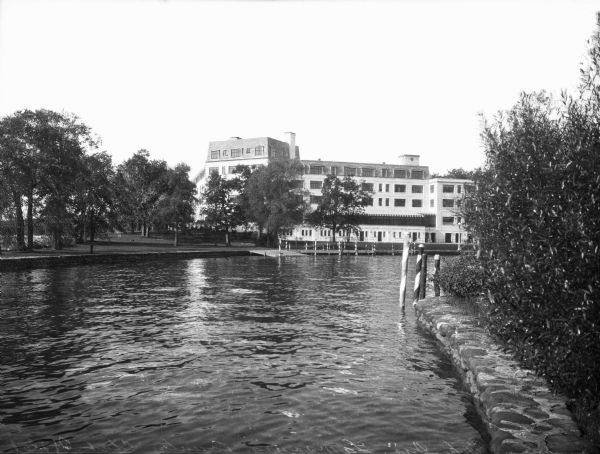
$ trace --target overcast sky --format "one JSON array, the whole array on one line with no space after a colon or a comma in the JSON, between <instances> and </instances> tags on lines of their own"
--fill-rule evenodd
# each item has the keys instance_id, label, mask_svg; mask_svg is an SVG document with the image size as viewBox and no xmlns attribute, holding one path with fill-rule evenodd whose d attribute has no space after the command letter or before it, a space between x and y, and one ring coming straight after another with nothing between
<instances>
[{"instance_id":1,"label":"overcast sky","mask_svg":"<svg viewBox=\"0 0 600 454\"><path fill-rule=\"evenodd\" d=\"M456 167L473 168L483 163L478 112L490 116L513 105L520 91L575 89L600 2L572 1L539 2L431 1L226 1L128 0L114 1L0 0L0 116L25 108L44 108L74 112L96 132L118 164L142 147L172 165L184 161L197 173L206 158L208 142L233 136L250 137L270 136L286 141L285 131L295 131L302 158L394 163L399 154L421 154L421 163L438 172Z\"/></svg>"}]
</instances>

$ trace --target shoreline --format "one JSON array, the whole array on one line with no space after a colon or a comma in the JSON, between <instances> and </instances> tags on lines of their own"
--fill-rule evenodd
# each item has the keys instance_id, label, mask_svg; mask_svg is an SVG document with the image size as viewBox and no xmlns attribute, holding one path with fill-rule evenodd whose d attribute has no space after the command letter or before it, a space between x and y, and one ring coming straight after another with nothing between
<instances>
[{"instance_id":1,"label":"shoreline","mask_svg":"<svg viewBox=\"0 0 600 454\"><path fill-rule=\"evenodd\" d=\"M448 303L449 297L429 297L416 303L415 308L418 324L435 337L442 350L450 359L473 397L476 409L490 436L490 453L496 454L523 452L564 453L576 453L591 452L591 445L581 436L581 432L566 405L566 398L551 391L543 378L538 376L532 371L523 368L480 327L473 315L466 314L464 309Z\"/></svg>"},{"instance_id":2,"label":"shoreline","mask_svg":"<svg viewBox=\"0 0 600 454\"><path fill-rule=\"evenodd\" d=\"M0 272L9 272L33 269L72 266L94 264L102 264L125 263L158 260L168 260L246 256L252 255L251 248L227 247L210 247L202 250L195 249L164 251L154 250L96 252L93 254L77 252L65 252L61 254L49 254L39 253L40 255L13 256L7 257L0 256Z\"/></svg>"}]
</instances>

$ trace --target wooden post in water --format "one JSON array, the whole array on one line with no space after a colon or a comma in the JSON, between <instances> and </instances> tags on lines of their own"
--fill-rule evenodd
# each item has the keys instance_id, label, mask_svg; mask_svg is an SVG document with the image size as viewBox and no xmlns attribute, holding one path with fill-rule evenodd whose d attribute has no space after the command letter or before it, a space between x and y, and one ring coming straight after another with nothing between
<instances>
[{"instance_id":1,"label":"wooden post in water","mask_svg":"<svg viewBox=\"0 0 600 454\"><path fill-rule=\"evenodd\" d=\"M426 253L422 253L422 270L420 280L420 299L424 299L426 295L426 290L427 268L427 264L428 256ZM424 249L423 245L419 246Z\"/></svg>"},{"instance_id":2,"label":"wooden post in water","mask_svg":"<svg viewBox=\"0 0 600 454\"><path fill-rule=\"evenodd\" d=\"M318 241L314 240L314 254L316 257L317 253L317 242Z\"/></svg>"},{"instance_id":3,"label":"wooden post in water","mask_svg":"<svg viewBox=\"0 0 600 454\"><path fill-rule=\"evenodd\" d=\"M400 307L405 308L406 288L407 274L409 253L408 240L409 239L405 238L403 243L402 260L401 274L400 291Z\"/></svg>"},{"instance_id":4,"label":"wooden post in water","mask_svg":"<svg viewBox=\"0 0 600 454\"><path fill-rule=\"evenodd\" d=\"M437 278L439 276L440 266L440 256L441 255L437 254L434 257L434 295L438 297L440 296L440 287Z\"/></svg>"},{"instance_id":5,"label":"wooden post in water","mask_svg":"<svg viewBox=\"0 0 600 454\"><path fill-rule=\"evenodd\" d=\"M413 307L419 299L420 293L421 272L422 268L422 261L423 257L422 254L424 247L423 245L419 245L419 254L417 255L416 266L416 270L414 286L413 299Z\"/></svg>"},{"instance_id":6,"label":"wooden post in water","mask_svg":"<svg viewBox=\"0 0 600 454\"><path fill-rule=\"evenodd\" d=\"M391 255L394 256L394 243L392 243L391 250Z\"/></svg>"}]
</instances>

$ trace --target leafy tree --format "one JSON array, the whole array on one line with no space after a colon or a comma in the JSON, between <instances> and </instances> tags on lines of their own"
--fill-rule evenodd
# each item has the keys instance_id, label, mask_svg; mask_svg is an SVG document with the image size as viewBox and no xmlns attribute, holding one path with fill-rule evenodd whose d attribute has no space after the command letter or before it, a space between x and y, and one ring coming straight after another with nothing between
<instances>
[{"instance_id":1,"label":"leafy tree","mask_svg":"<svg viewBox=\"0 0 600 454\"><path fill-rule=\"evenodd\" d=\"M230 239L229 234L234 228L243 223L242 210L237 196L240 188L240 181L237 179L227 179L223 178L216 172L212 172L209 176L207 183L202 195L203 206L201 212L205 217L206 223L214 228L225 232L225 244L230 247Z\"/></svg>"},{"instance_id":2,"label":"leafy tree","mask_svg":"<svg viewBox=\"0 0 600 454\"><path fill-rule=\"evenodd\" d=\"M476 171L474 170L466 170L462 168L455 168L443 173L435 173L431 175L431 178L443 178L464 179L473 179Z\"/></svg>"},{"instance_id":3,"label":"leafy tree","mask_svg":"<svg viewBox=\"0 0 600 454\"><path fill-rule=\"evenodd\" d=\"M90 129L74 115L42 109L37 111L23 110L4 118L2 122L2 138L1 143L3 162L3 173L9 183L13 197L17 226L17 241L20 248L24 248L22 207L23 199L27 199L27 248L32 248L34 228L33 222L35 206L42 206L40 213L43 222L53 235L54 248L61 249L64 229L69 223L70 212L69 207L73 184L80 169L80 161L86 149L96 147L96 141L92 136Z\"/></svg>"},{"instance_id":4,"label":"leafy tree","mask_svg":"<svg viewBox=\"0 0 600 454\"><path fill-rule=\"evenodd\" d=\"M361 214L363 214L372 194L362 189L360 185L351 177L347 176L342 180L333 175L328 175L323 183L322 190L322 197L315 211L311 213L308 217L309 222L314 225L331 229L333 233L332 240L336 242L336 235L340 230L345 229L349 238L351 231L358 231L359 219Z\"/></svg>"},{"instance_id":5,"label":"leafy tree","mask_svg":"<svg viewBox=\"0 0 600 454\"><path fill-rule=\"evenodd\" d=\"M2 186L4 198L4 206L12 205L12 215L15 225L16 242L18 250L23 250L26 248L24 236L25 231L24 222L24 218L22 209L23 203L23 194L25 191L25 177L24 173L25 167L22 157L25 153L26 142L20 136L19 132L22 128L22 123L16 115L5 117L0 121L0 174L2 177Z\"/></svg>"},{"instance_id":6,"label":"leafy tree","mask_svg":"<svg viewBox=\"0 0 600 454\"><path fill-rule=\"evenodd\" d=\"M475 176L476 190L468 195L463 210L468 228L487 251L493 251L494 259L486 264L487 282L492 302L492 329L511 344L526 363L544 374L555 387L571 396L587 399L597 406L600 393L600 333L597 324L600 319L600 203L600 130L597 123L599 110L591 103L564 96L559 105L544 93L524 94L512 109L485 126L483 134L486 156L485 168Z\"/></svg>"},{"instance_id":7,"label":"leafy tree","mask_svg":"<svg viewBox=\"0 0 600 454\"><path fill-rule=\"evenodd\" d=\"M74 199L76 218L76 228L81 242L89 235L90 252L92 254L97 230L101 226L108 227L110 214L114 201L115 189L113 185L114 173L111 156L105 152L84 156L82 169L76 184L76 191Z\"/></svg>"},{"instance_id":8,"label":"leafy tree","mask_svg":"<svg viewBox=\"0 0 600 454\"><path fill-rule=\"evenodd\" d=\"M261 166L252 172L243 188L241 201L245 219L256 224L259 232L266 231L267 245L270 246L271 241L278 236L280 229L291 227L301 222L305 209L302 193L298 183L302 167L301 163L297 160L280 159L272 161L266 166Z\"/></svg>"},{"instance_id":9,"label":"leafy tree","mask_svg":"<svg viewBox=\"0 0 600 454\"><path fill-rule=\"evenodd\" d=\"M183 163L178 165L173 169L169 168L167 172L166 183L166 191L159 200L158 205L158 210L160 218L174 229L174 246L178 246L178 234L185 224L193 221L194 209L196 201L196 184L190 180L189 175L190 167Z\"/></svg>"},{"instance_id":10,"label":"leafy tree","mask_svg":"<svg viewBox=\"0 0 600 454\"><path fill-rule=\"evenodd\" d=\"M167 192L167 165L165 161L149 159L149 151L141 149L125 162L118 166L117 170L116 183L119 188L119 202L121 218L134 225L138 223L141 225L141 236L149 236L150 226L158 214L158 203L162 195Z\"/></svg>"},{"instance_id":11,"label":"leafy tree","mask_svg":"<svg viewBox=\"0 0 600 454\"><path fill-rule=\"evenodd\" d=\"M90 129L75 116L43 110L35 112L34 123L31 134L31 141L38 157L37 161L39 165L39 181L36 192L44 200L44 205L40 212L43 221L52 234L54 249L62 249L65 230L70 228L74 216L73 201L73 195L76 189L76 182L83 170L83 160L87 147L96 147L96 141L92 138ZM28 220L31 219L29 206L28 208ZM29 194L28 198L32 199L34 194ZM27 231L32 233L32 228Z\"/></svg>"}]
</instances>

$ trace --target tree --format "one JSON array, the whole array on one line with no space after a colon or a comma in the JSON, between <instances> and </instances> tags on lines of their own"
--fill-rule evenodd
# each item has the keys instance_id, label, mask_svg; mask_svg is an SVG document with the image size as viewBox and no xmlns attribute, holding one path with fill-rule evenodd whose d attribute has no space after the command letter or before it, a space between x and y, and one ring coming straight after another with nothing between
<instances>
[{"instance_id":1,"label":"tree","mask_svg":"<svg viewBox=\"0 0 600 454\"><path fill-rule=\"evenodd\" d=\"M455 168L443 173L435 173L430 176L433 178L442 178L463 179L473 179L476 171L474 170L466 170L462 168Z\"/></svg>"},{"instance_id":2,"label":"tree","mask_svg":"<svg viewBox=\"0 0 600 454\"><path fill-rule=\"evenodd\" d=\"M24 237L25 230L24 223L24 218L22 209L23 203L23 194L25 191L25 176L24 171L26 166L22 163L26 145L19 132L22 128L22 123L16 115L5 117L0 121L0 174L2 177L2 185L4 190L5 206L9 205L6 199L10 200L13 212L11 217L14 218L17 249L22 250L26 248Z\"/></svg>"},{"instance_id":3,"label":"tree","mask_svg":"<svg viewBox=\"0 0 600 454\"><path fill-rule=\"evenodd\" d=\"M364 213L365 209L369 202L371 195L368 191L363 190L359 184L351 177L347 176L342 180L333 175L328 175L323 183L322 190L322 197L315 211L310 214L308 218L312 225L328 228L333 231L332 241L336 242L336 235L340 230L345 229L349 238L351 231L357 231L358 229L360 215Z\"/></svg>"},{"instance_id":4,"label":"tree","mask_svg":"<svg viewBox=\"0 0 600 454\"><path fill-rule=\"evenodd\" d=\"M2 119L2 137L0 147L4 164L2 172L9 184L12 193L17 225L17 242L20 249L24 248L22 207L23 199L27 199L27 248L32 249L34 228L33 222L35 206L42 207L40 214L43 222L53 235L54 247L59 250L62 246L63 230L69 222L69 206L74 182L80 169L81 159L87 148L94 148L97 144L89 128L74 115L42 109L34 111L26 110L17 112Z\"/></svg>"},{"instance_id":5,"label":"tree","mask_svg":"<svg viewBox=\"0 0 600 454\"><path fill-rule=\"evenodd\" d=\"M202 194L202 199L203 205L201 212L205 217L206 223L217 229L225 232L225 244L230 247L230 239L229 234L233 228L243 223L242 211L237 196L240 188L239 184L239 180L235 179L228 180L223 178L216 172L212 172L209 176L206 186Z\"/></svg>"},{"instance_id":6,"label":"tree","mask_svg":"<svg viewBox=\"0 0 600 454\"><path fill-rule=\"evenodd\" d=\"M299 178L302 166L299 160L279 159L271 161L267 166L261 166L252 172L242 190L242 208L245 218L250 222L256 223L259 233L265 230L267 238L267 245L270 246L271 241L278 236L279 232L282 228L292 227L300 222L306 209L304 203Z\"/></svg>"},{"instance_id":7,"label":"tree","mask_svg":"<svg viewBox=\"0 0 600 454\"><path fill-rule=\"evenodd\" d=\"M93 253L94 243L98 227L102 225L108 228L110 212L113 206L115 189L113 185L114 173L111 156L104 152L84 156L81 173L76 183L76 191L74 199L76 218L76 228L79 238L82 242L89 235L90 253Z\"/></svg>"},{"instance_id":8,"label":"tree","mask_svg":"<svg viewBox=\"0 0 600 454\"><path fill-rule=\"evenodd\" d=\"M139 223L141 227L141 236L149 236L150 227L158 213L158 203L161 196L167 192L167 164L163 160L149 160L149 152L142 148L117 168L116 184L120 188L119 195L119 204L122 218L134 226Z\"/></svg>"},{"instance_id":9,"label":"tree","mask_svg":"<svg viewBox=\"0 0 600 454\"><path fill-rule=\"evenodd\" d=\"M189 175L190 167L182 163L177 165L174 169L169 168L167 172L166 183L166 191L161 197L158 202L158 210L160 218L168 225L174 229L174 246L178 246L178 234L185 224L193 221L194 209L196 201L196 184L190 180Z\"/></svg>"},{"instance_id":10,"label":"tree","mask_svg":"<svg viewBox=\"0 0 600 454\"><path fill-rule=\"evenodd\" d=\"M600 248L600 131L598 127L598 109L587 99L573 99L566 96L558 103L544 93L524 94L514 107L491 123L487 123L483 132L486 160L484 168L475 175L476 190L468 193L463 213L467 227L485 250L492 251L494 259L486 262L487 285L492 301L491 325L494 332L504 338L527 364L545 375L555 388L598 405L600 366L600 333L596 324L600 318L600 256L597 252Z\"/></svg>"}]
</instances>

